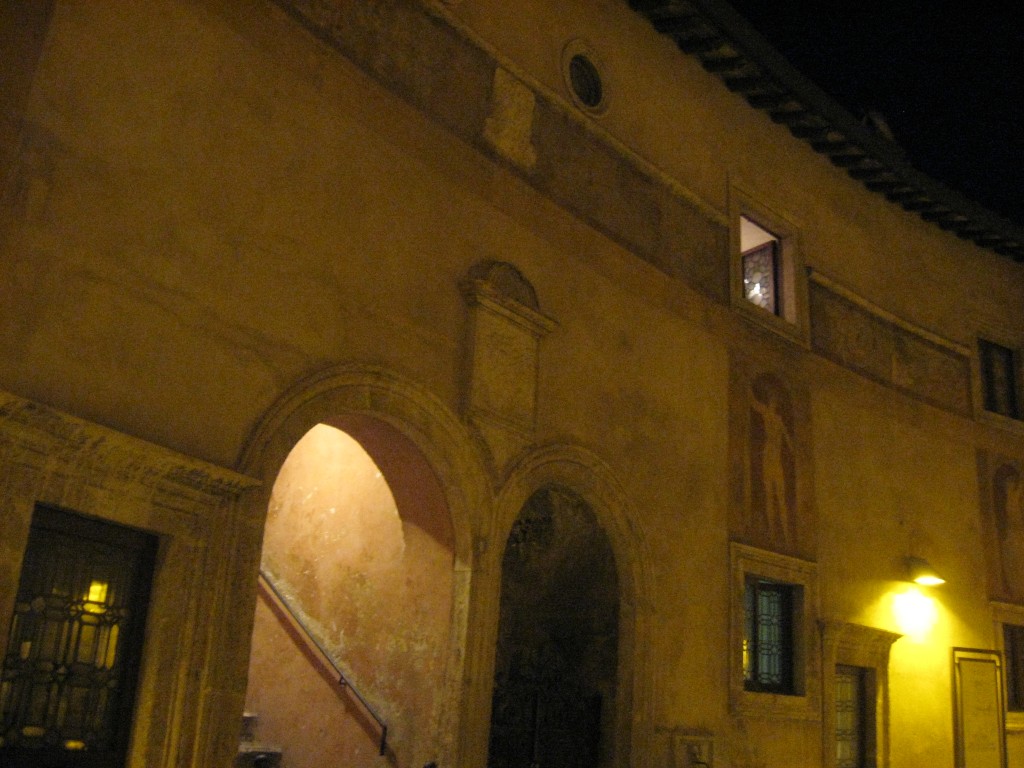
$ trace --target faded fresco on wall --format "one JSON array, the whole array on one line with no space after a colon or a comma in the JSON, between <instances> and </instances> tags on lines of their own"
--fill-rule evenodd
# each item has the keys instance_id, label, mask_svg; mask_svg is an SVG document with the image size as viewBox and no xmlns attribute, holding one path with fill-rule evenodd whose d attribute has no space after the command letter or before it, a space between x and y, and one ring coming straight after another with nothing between
<instances>
[{"instance_id":1,"label":"faded fresco on wall","mask_svg":"<svg viewBox=\"0 0 1024 768\"><path fill-rule=\"evenodd\" d=\"M771 541L788 546L792 543L794 518L796 511L796 468L793 431L793 415L788 393L776 379L769 375L762 375L752 383L750 394L750 435L749 439L750 463L750 511L752 516L759 517Z\"/></svg>"},{"instance_id":2,"label":"faded fresco on wall","mask_svg":"<svg viewBox=\"0 0 1024 768\"><path fill-rule=\"evenodd\" d=\"M742 361L735 361L733 370L730 418L731 426L732 501L731 534L735 540L781 553L810 557L815 553L815 530L811 501L811 468L809 438L809 405L805 390L784 379L780 373L764 371Z\"/></svg>"},{"instance_id":3,"label":"faded fresco on wall","mask_svg":"<svg viewBox=\"0 0 1024 768\"><path fill-rule=\"evenodd\" d=\"M979 450L978 457L980 500L985 530L989 590L991 598L1024 603L1024 471L1021 460Z\"/></svg>"}]
</instances>

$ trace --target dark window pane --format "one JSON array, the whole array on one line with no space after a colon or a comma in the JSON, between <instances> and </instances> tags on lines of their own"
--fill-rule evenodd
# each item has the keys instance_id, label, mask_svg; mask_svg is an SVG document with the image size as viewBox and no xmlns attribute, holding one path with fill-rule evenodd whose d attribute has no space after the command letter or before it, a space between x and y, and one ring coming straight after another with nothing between
<instances>
[{"instance_id":1,"label":"dark window pane","mask_svg":"<svg viewBox=\"0 0 1024 768\"><path fill-rule=\"evenodd\" d=\"M793 611L795 586L756 578L747 579L744 596L745 626L743 646L744 676L745 687L750 690L790 694L794 693L793 666L794 645L793 638Z\"/></svg>"},{"instance_id":2,"label":"dark window pane","mask_svg":"<svg viewBox=\"0 0 1024 768\"><path fill-rule=\"evenodd\" d=\"M131 705L156 543L155 537L55 510L39 508L34 515L23 564L0 685L0 765L115 766L123 762L131 716Z\"/></svg>"},{"instance_id":3,"label":"dark window pane","mask_svg":"<svg viewBox=\"0 0 1024 768\"><path fill-rule=\"evenodd\" d=\"M1007 691L1007 706L1010 711L1024 711L1024 626L1003 624Z\"/></svg>"},{"instance_id":4,"label":"dark window pane","mask_svg":"<svg viewBox=\"0 0 1024 768\"><path fill-rule=\"evenodd\" d=\"M979 340L979 359L985 410L1016 419L1020 419L1020 406L1017 389L1017 375L1015 355L1012 350L989 341Z\"/></svg>"}]
</instances>

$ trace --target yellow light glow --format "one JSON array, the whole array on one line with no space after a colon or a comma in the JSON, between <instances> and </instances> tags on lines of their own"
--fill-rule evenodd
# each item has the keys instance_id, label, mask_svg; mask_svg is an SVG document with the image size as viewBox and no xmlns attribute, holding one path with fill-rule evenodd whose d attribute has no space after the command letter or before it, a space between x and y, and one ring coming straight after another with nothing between
<instances>
[{"instance_id":1,"label":"yellow light glow","mask_svg":"<svg viewBox=\"0 0 1024 768\"><path fill-rule=\"evenodd\" d=\"M904 634L919 640L929 633L935 625L938 619L938 610L935 600L923 594L914 586L901 593L893 595L893 610L895 619L900 631Z\"/></svg>"},{"instance_id":2,"label":"yellow light glow","mask_svg":"<svg viewBox=\"0 0 1024 768\"><path fill-rule=\"evenodd\" d=\"M68 740L64 742L64 747L66 750L77 751L85 750L86 746L85 742L80 740Z\"/></svg>"},{"instance_id":3,"label":"yellow light glow","mask_svg":"<svg viewBox=\"0 0 1024 768\"><path fill-rule=\"evenodd\" d=\"M108 586L106 582L95 580L93 580L90 585L86 600L93 602L102 603L106 601Z\"/></svg>"},{"instance_id":4,"label":"yellow light glow","mask_svg":"<svg viewBox=\"0 0 1024 768\"><path fill-rule=\"evenodd\" d=\"M102 614L106 609L105 601L106 602L108 591L108 583L103 581L93 580L90 585L86 595L84 609L87 613L96 614Z\"/></svg>"},{"instance_id":5,"label":"yellow light glow","mask_svg":"<svg viewBox=\"0 0 1024 768\"><path fill-rule=\"evenodd\" d=\"M107 648L105 662L106 669L112 669L116 660L116 656L118 648L118 642L119 626L115 624L110 627L110 631L107 643Z\"/></svg>"}]
</instances>

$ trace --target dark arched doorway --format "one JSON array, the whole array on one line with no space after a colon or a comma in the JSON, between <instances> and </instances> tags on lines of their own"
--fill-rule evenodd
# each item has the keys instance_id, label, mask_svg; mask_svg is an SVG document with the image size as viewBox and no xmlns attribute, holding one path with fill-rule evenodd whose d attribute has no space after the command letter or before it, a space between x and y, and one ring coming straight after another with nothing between
<instances>
[{"instance_id":1,"label":"dark arched doorway","mask_svg":"<svg viewBox=\"0 0 1024 768\"><path fill-rule=\"evenodd\" d=\"M553 487L539 490L528 499L510 532L502 564L501 600L488 764L493 768L517 768L524 767L592 768L613 764L619 626L619 588L613 554L607 537L588 504L571 491Z\"/></svg>"}]
</instances>

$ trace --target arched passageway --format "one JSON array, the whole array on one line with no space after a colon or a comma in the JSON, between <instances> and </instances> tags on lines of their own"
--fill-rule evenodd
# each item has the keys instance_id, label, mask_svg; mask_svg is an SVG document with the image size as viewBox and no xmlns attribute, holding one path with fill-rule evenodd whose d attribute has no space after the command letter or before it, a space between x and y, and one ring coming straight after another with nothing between
<instances>
[{"instance_id":1,"label":"arched passageway","mask_svg":"<svg viewBox=\"0 0 1024 768\"><path fill-rule=\"evenodd\" d=\"M491 768L510 768L527 765L590 768L614 764L619 636L619 586L612 549L591 508L578 495L559 487L540 489L527 500L511 530L502 562L501 597L488 763Z\"/></svg>"},{"instance_id":2,"label":"arched passageway","mask_svg":"<svg viewBox=\"0 0 1024 768\"><path fill-rule=\"evenodd\" d=\"M315 425L293 446L274 483L267 514L261 567L297 616L386 723L389 730L388 760L396 766L419 766L438 757L435 750L446 682L452 614L454 548L452 526L437 479L415 446L391 426L364 416ZM265 588L257 605L246 707L259 713L259 739L281 744L288 766L301 768L333 764L367 764L379 748L380 730L349 692L338 687Z\"/></svg>"}]
</instances>

